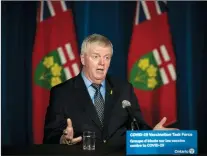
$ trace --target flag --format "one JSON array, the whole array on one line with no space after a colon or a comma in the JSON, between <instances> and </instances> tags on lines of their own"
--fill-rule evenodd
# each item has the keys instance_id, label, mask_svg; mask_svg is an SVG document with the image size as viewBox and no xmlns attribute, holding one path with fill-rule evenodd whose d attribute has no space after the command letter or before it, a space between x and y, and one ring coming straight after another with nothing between
<instances>
[{"instance_id":1,"label":"flag","mask_svg":"<svg viewBox=\"0 0 207 156\"><path fill-rule=\"evenodd\" d=\"M128 57L128 78L133 87L142 111L143 116L146 121L150 126L154 127L164 116L168 118L165 126L169 125L177 121L176 92L176 63L168 22L166 3L159 1L138 1L137 3L134 23L133 32L130 45Z\"/></svg>"},{"instance_id":2,"label":"flag","mask_svg":"<svg viewBox=\"0 0 207 156\"><path fill-rule=\"evenodd\" d=\"M37 18L37 25L35 41L33 52L32 61L32 78L33 110L33 138L35 144L40 144L42 143L44 128L44 123L46 111L49 103L49 96L51 87L61 83L68 79L79 74L80 70L80 63L77 46L75 29L74 27L73 16L71 8L71 2L57 1L48 1L41 1L39 6Z\"/></svg>"}]
</instances>

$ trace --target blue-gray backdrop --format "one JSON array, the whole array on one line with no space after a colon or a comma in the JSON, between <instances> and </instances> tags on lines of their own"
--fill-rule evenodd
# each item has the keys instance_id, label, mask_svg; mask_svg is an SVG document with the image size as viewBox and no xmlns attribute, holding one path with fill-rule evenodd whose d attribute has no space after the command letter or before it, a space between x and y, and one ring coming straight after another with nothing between
<instances>
[{"instance_id":1,"label":"blue-gray backdrop","mask_svg":"<svg viewBox=\"0 0 207 156\"><path fill-rule=\"evenodd\" d=\"M1 63L2 69L1 73L2 79L2 102L1 106L2 122L2 144L9 144L13 145L20 144L32 144L32 114L31 87L31 70L32 54L36 28L36 16L37 2L7 2L2 2L2 44ZM201 152L205 150L205 142L207 138L205 131L205 118L207 99L206 93L207 81L207 61L205 60L207 56L207 2L168 2L168 11L169 21L177 63L177 72L178 78L177 82L178 110L178 121L177 126L181 129L194 129L198 130L199 148ZM118 76L127 80L127 60L129 44L132 31L135 6L135 1L128 2L120 1L75 1L72 6L78 41L79 49L82 41L86 36L92 33L98 33L103 34L109 38L113 43L114 47L114 54L109 71L112 75Z\"/></svg>"}]
</instances>

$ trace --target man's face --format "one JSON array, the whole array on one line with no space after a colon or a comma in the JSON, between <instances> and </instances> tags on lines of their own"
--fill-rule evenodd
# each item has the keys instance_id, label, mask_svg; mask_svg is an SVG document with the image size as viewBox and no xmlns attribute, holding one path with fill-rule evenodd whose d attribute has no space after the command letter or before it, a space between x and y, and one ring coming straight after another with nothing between
<instances>
[{"instance_id":1,"label":"man's face","mask_svg":"<svg viewBox=\"0 0 207 156\"><path fill-rule=\"evenodd\" d=\"M85 75L88 79L94 83L100 84L105 78L109 67L112 55L112 49L110 46L106 47L101 46L95 43L91 43L93 44L88 45L87 50L88 51L81 55L81 61L83 65L83 71Z\"/></svg>"}]
</instances>

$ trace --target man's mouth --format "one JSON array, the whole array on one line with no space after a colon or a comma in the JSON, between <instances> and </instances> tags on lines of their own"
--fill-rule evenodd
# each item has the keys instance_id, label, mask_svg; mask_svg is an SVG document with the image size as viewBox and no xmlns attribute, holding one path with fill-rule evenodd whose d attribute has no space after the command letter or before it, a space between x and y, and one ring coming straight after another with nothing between
<instances>
[{"instance_id":1,"label":"man's mouth","mask_svg":"<svg viewBox=\"0 0 207 156\"><path fill-rule=\"evenodd\" d=\"M98 72L103 72L105 70L103 69L97 69Z\"/></svg>"}]
</instances>

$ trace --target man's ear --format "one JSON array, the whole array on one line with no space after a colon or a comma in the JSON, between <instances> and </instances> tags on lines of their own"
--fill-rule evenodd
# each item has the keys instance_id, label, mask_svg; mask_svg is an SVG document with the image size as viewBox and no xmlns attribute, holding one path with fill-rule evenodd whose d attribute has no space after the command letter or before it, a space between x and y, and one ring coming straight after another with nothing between
<instances>
[{"instance_id":1,"label":"man's ear","mask_svg":"<svg viewBox=\"0 0 207 156\"><path fill-rule=\"evenodd\" d=\"M84 54L81 54L80 57L82 65L85 65Z\"/></svg>"}]
</instances>

